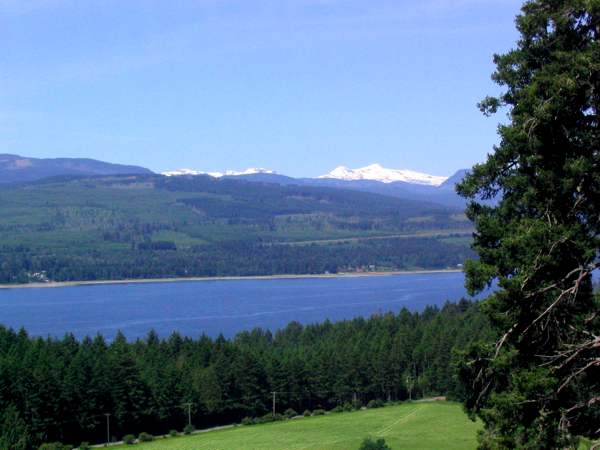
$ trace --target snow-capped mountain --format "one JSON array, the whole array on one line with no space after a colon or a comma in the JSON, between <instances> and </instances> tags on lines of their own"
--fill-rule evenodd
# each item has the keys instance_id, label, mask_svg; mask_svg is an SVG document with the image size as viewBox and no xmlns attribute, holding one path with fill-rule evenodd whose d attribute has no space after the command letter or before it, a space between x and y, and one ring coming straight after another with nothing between
<instances>
[{"instance_id":1,"label":"snow-capped mountain","mask_svg":"<svg viewBox=\"0 0 600 450\"><path fill-rule=\"evenodd\" d=\"M169 176L196 175L208 175L213 177L218 178L226 176L239 176L243 175L264 174L275 174L276 172L272 170L261 168L249 168L243 171L239 171L227 170L224 172L205 172L192 169L187 169L183 168L185 169L181 169L170 171L162 172L162 175Z\"/></svg>"},{"instance_id":2,"label":"snow-capped mountain","mask_svg":"<svg viewBox=\"0 0 600 450\"><path fill-rule=\"evenodd\" d=\"M161 173L162 175L167 176L173 176L192 175L197 175L206 174L206 172L203 172L192 169L184 168L183 169L179 169L171 171L166 171Z\"/></svg>"},{"instance_id":3,"label":"snow-capped mountain","mask_svg":"<svg viewBox=\"0 0 600 450\"><path fill-rule=\"evenodd\" d=\"M425 186L438 187L442 185L449 177L432 175L405 169L391 169L382 167L380 164L373 164L362 168L352 169L345 166L339 166L327 174L317 177L317 179L325 179L348 181L358 181L365 180L386 183L402 182L410 184ZM208 172L185 168L176 170L163 172L162 175L169 176L196 175L208 175L216 178L237 176L258 175L256 174L269 175L277 175L275 171L262 168L249 168L243 171L228 170L223 172Z\"/></svg>"},{"instance_id":4,"label":"snow-capped mountain","mask_svg":"<svg viewBox=\"0 0 600 450\"><path fill-rule=\"evenodd\" d=\"M323 175L317 178L330 179L336 179L349 181L364 180L371 180L386 183L398 182L398 181L415 184L430 186L439 186L445 182L448 178L443 176L436 176L409 170L401 169L390 169L382 167L380 164L373 164L368 166L356 169L351 169L344 166L339 166L327 174Z\"/></svg>"},{"instance_id":5,"label":"snow-capped mountain","mask_svg":"<svg viewBox=\"0 0 600 450\"><path fill-rule=\"evenodd\" d=\"M441 204L446 206L464 208L465 200L455 193L455 184L463 178L466 171L460 170L450 177L438 176L407 170L385 168L378 164L373 164L362 168L354 169L343 166L338 167L329 173L315 178L298 178L282 175L272 170L253 168L242 171L206 172L190 169L183 169L161 173L167 176L198 175L209 175L216 178L227 177L238 177L248 182L257 182L284 185L292 185L325 187L337 189L347 189L368 192L400 198Z\"/></svg>"}]
</instances>

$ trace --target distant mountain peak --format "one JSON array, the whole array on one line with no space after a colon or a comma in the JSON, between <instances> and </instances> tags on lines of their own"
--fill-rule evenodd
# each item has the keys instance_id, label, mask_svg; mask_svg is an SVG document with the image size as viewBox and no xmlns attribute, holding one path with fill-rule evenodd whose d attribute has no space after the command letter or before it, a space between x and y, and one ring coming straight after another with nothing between
<instances>
[{"instance_id":1,"label":"distant mountain peak","mask_svg":"<svg viewBox=\"0 0 600 450\"><path fill-rule=\"evenodd\" d=\"M208 175L212 177L219 178L229 176L239 176L243 175L264 174L275 174L276 172L272 170L263 168L249 168L245 170L241 171L227 170L223 172L207 172L184 168L185 169L181 169L170 171L162 172L162 175L169 176L196 175Z\"/></svg>"},{"instance_id":2,"label":"distant mountain peak","mask_svg":"<svg viewBox=\"0 0 600 450\"><path fill-rule=\"evenodd\" d=\"M393 169L385 168L377 163L375 163L364 167L356 169L352 169L345 166L339 166L327 174L323 175L317 178L325 178L351 181L362 180L368 180L379 181L385 183L390 183L399 181L414 184L433 186L440 186L449 178L444 176L437 176L418 172L404 169Z\"/></svg>"}]
</instances>

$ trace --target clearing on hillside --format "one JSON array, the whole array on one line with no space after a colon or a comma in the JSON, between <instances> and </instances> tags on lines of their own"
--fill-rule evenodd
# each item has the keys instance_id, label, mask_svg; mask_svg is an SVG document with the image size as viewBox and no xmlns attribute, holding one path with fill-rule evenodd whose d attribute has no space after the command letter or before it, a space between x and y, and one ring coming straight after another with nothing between
<instances>
[{"instance_id":1,"label":"clearing on hillside","mask_svg":"<svg viewBox=\"0 0 600 450\"><path fill-rule=\"evenodd\" d=\"M262 425L244 426L181 437L158 439L153 442L132 446L123 446L118 448L133 448L141 450L238 450L351 450L358 449L363 439L369 436L376 438L383 437L392 449L449 450L467 450L476 448L476 433L480 425L469 420L458 403L441 402L413 402L382 408L296 419Z\"/></svg>"}]
</instances>

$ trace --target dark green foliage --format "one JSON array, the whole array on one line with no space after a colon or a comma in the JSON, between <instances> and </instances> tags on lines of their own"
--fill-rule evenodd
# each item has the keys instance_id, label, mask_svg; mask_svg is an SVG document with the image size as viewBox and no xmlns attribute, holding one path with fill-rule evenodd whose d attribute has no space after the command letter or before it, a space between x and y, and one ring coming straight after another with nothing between
<instances>
[{"instance_id":1,"label":"dark green foliage","mask_svg":"<svg viewBox=\"0 0 600 450\"><path fill-rule=\"evenodd\" d=\"M136 440L135 436L131 434L128 434L124 436L122 440L127 445L133 445L136 441Z\"/></svg>"},{"instance_id":2,"label":"dark green foliage","mask_svg":"<svg viewBox=\"0 0 600 450\"><path fill-rule=\"evenodd\" d=\"M379 408L384 406L385 405L383 401L379 399L372 399L374 400L370 400L367 405L367 408L371 409L374 408Z\"/></svg>"},{"instance_id":3,"label":"dark green foliage","mask_svg":"<svg viewBox=\"0 0 600 450\"><path fill-rule=\"evenodd\" d=\"M92 447L91 446L89 443L90 442L85 441L80 444L78 448L80 449L78 450L91 450Z\"/></svg>"},{"instance_id":4,"label":"dark green foliage","mask_svg":"<svg viewBox=\"0 0 600 450\"><path fill-rule=\"evenodd\" d=\"M177 430L172 429L172 430L169 431L169 436L174 437L176 437L178 434Z\"/></svg>"},{"instance_id":5,"label":"dark green foliage","mask_svg":"<svg viewBox=\"0 0 600 450\"><path fill-rule=\"evenodd\" d=\"M287 418L290 419L299 415L298 414L293 408L289 408L287 409L286 409L283 415Z\"/></svg>"},{"instance_id":6,"label":"dark green foliage","mask_svg":"<svg viewBox=\"0 0 600 450\"><path fill-rule=\"evenodd\" d=\"M254 419L250 417L247 416L242 419L241 424L244 425L248 426L249 425L254 425L255 423Z\"/></svg>"},{"instance_id":7,"label":"dark green foliage","mask_svg":"<svg viewBox=\"0 0 600 450\"><path fill-rule=\"evenodd\" d=\"M258 423L268 423L283 420L286 416L283 415L278 413L274 414L270 413L267 413L258 419Z\"/></svg>"},{"instance_id":8,"label":"dark green foliage","mask_svg":"<svg viewBox=\"0 0 600 450\"><path fill-rule=\"evenodd\" d=\"M69 445L65 445L59 442L56 442L52 443L48 443L42 444L39 448L39 450L72 450L73 447Z\"/></svg>"},{"instance_id":9,"label":"dark green foliage","mask_svg":"<svg viewBox=\"0 0 600 450\"><path fill-rule=\"evenodd\" d=\"M138 438L139 442L150 442L154 440L153 434L152 436L151 434L144 432L143 432L139 434Z\"/></svg>"},{"instance_id":10,"label":"dark green foliage","mask_svg":"<svg viewBox=\"0 0 600 450\"><path fill-rule=\"evenodd\" d=\"M311 411L307 409L307 410L304 411L303 414L304 417L310 417L312 415Z\"/></svg>"},{"instance_id":11,"label":"dark green foliage","mask_svg":"<svg viewBox=\"0 0 600 450\"><path fill-rule=\"evenodd\" d=\"M22 283L34 281L96 280L105 279L242 275L303 274L364 270L373 265L377 270L454 267L472 254L464 240L472 227L460 211L430 204L402 200L369 193L317 187L284 186L200 177L180 179L141 175L136 176L44 181L32 185L0 186L0 283ZM430 234L437 237L417 236Z\"/></svg>"},{"instance_id":12,"label":"dark green foliage","mask_svg":"<svg viewBox=\"0 0 600 450\"><path fill-rule=\"evenodd\" d=\"M193 339L174 334L161 340L153 331L143 340L129 342L120 334L109 344L100 337L78 341L71 336L60 339L29 338L24 331L17 332L0 327L0 412L2 431L0 442L9 442L8 448L28 450L45 441L61 440L70 443L85 441L104 443L106 439L106 413L110 413L110 429L113 436L138 435L143 430L164 434L188 422L187 408L181 406L190 402L193 423L203 427L240 422L244 417L264 417L268 421L283 419L281 415L272 416L272 390L277 392L277 411L295 412L314 409L315 416L339 404L347 404L350 410L361 402L380 398L407 399L406 376L422 380L412 393L414 398L427 394L448 395L457 388L451 374L450 352L480 338L487 338L488 325L476 305L463 301L441 308L427 308L421 313L400 312L341 322L304 326L294 322L274 334L260 329L241 333L233 339L200 337ZM194 429L186 427L186 434Z\"/></svg>"},{"instance_id":13,"label":"dark green foliage","mask_svg":"<svg viewBox=\"0 0 600 450\"><path fill-rule=\"evenodd\" d=\"M277 420L277 414L273 415L272 413L268 413L259 418L258 422L261 423L269 423Z\"/></svg>"},{"instance_id":14,"label":"dark green foliage","mask_svg":"<svg viewBox=\"0 0 600 450\"><path fill-rule=\"evenodd\" d=\"M312 415L314 416L318 416L325 415L325 410L321 409L315 409Z\"/></svg>"},{"instance_id":15,"label":"dark green foliage","mask_svg":"<svg viewBox=\"0 0 600 450\"><path fill-rule=\"evenodd\" d=\"M492 78L506 89L499 97L485 99L480 108L488 115L503 107L508 108L509 122L499 127L501 142L483 164L477 165L459 187L460 193L472 200L467 213L476 225L474 248L481 259L467 263L468 288L477 292L496 278L500 288L481 306L500 337L496 345L478 344L465 351L458 373L464 387L462 394L468 409L483 419L486 428L481 438L481 449L527 449L570 448L576 445L573 436L597 437L600 431L600 303L592 294L591 273L599 267L600 233L600 3L595 0L532 0L526 2L516 23L520 36L516 49L495 57L496 71ZM482 204L477 199L490 199L499 195L503 197L495 207Z\"/></svg>"},{"instance_id":16,"label":"dark green foliage","mask_svg":"<svg viewBox=\"0 0 600 450\"><path fill-rule=\"evenodd\" d=\"M355 409L352 403L350 402L345 402L342 406L343 411L345 412L349 412L354 410Z\"/></svg>"},{"instance_id":17,"label":"dark green foliage","mask_svg":"<svg viewBox=\"0 0 600 450\"><path fill-rule=\"evenodd\" d=\"M0 449L21 450L25 450L31 447L32 438L31 437L28 429L17 408L12 405L7 405L1 415L0 430Z\"/></svg>"},{"instance_id":18,"label":"dark green foliage","mask_svg":"<svg viewBox=\"0 0 600 450\"><path fill-rule=\"evenodd\" d=\"M390 450L392 449L388 446L383 438L380 438L376 440L374 440L370 438L366 438L362 443L360 447L359 446L359 450Z\"/></svg>"},{"instance_id":19,"label":"dark green foliage","mask_svg":"<svg viewBox=\"0 0 600 450\"><path fill-rule=\"evenodd\" d=\"M192 425L189 424L185 426L183 431L185 435L188 435L194 432L195 431L195 427Z\"/></svg>"}]
</instances>

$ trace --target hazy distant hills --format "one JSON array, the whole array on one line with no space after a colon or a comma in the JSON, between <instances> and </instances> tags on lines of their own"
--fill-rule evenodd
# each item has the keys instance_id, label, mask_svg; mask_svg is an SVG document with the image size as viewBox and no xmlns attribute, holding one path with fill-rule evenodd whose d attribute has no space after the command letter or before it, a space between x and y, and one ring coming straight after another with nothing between
<instances>
[{"instance_id":1,"label":"hazy distant hills","mask_svg":"<svg viewBox=\"0 0 600 450\"><path fill-rule=\"evenodd\" d=\"M395 182L387 183L369 180L361 180L351 181L331 179L303 179L302 181L309 185L333 187L370 192L409 200L429 202L460 208L464 207L465 201L454 192L454 183L450 185L443 184L439 186L421 185L399 181Z\"/></svg>"},{"instance_id":2,"label":"hazy distant hills","mask_svg":"<svg viewBox=\"0 0 600 450\"><path fill-rule=\"evenodd\" d=\"M467 171L460 170L438 186L412 183L400 181L390 182L385 182L374 180L346 180L331 178L294 178L282 175L269 173L258 173L246 175L226 176L222 178L242 179L248 181L267 183L273 183L281 185L316 186L367 192L415 201L433 203L456 208L463 208L467 202L455 193L455 184L462 180Z\"/></svg>"},{"instance_id":3,"label":"hazy distant hills","mask_svg":"<svg viewBox=\"0 0 600 450\"><path fill-rule=\"evenodd\" d=\"M343 180L323 178L294 178L276 174L254 174L237 176L235 178L253 182L272 183L283 185L292 185L325 187L367 192L415 201L422 201L451 207L460 208L465 207L465 201L454 192L454 183L443 184L438 187L434 186L419 185L403 182L386 183L370 180Z\"/></svg>"},{"instance_id":4,"label":"hazy distant hills","mask_svg":"<svg viewBox=\"0 0 600 450\"><path fill-rule=\"evenodd\" d=\"M152 174L153 172L143 167L114 164L92 159L72 158L62 158L42 159L26 157L10 154L0 154L0 183L28 182L50 177L69 175L84 176L109 175L136 174Z\"/></svg>"}]
</instances>

